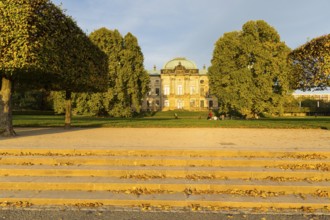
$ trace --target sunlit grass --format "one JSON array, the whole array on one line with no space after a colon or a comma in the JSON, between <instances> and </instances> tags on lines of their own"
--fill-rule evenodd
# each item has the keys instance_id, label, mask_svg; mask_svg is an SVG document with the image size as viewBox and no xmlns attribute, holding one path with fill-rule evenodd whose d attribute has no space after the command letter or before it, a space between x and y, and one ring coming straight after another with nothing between
<instances>
[{"instance_id":1,"label":"sunlit grass","mask_svg":"<svg viewBox=\"0 0 330 220\"><path fill-rule=\"evenodd\" d=\"M152 127L181 128L195 127L198 128L222 128L292 128L321 129L330 129L330 117L288 117L266 118L255 120L246 120L230 119L214 121L206 120L207 112L196 112L192 113L186 112L178 112L179 119L174 118L173 112L166 112L164 113L159 113L152 116L135 118L120 118L102 117L80 116L74 116L72 119L72 126L81 127L126 127L143 128ZM13 122L15 127L59 127L64 125L64 116L60 115L14 115L14 119Z\"/></svg>"}]
</instances>

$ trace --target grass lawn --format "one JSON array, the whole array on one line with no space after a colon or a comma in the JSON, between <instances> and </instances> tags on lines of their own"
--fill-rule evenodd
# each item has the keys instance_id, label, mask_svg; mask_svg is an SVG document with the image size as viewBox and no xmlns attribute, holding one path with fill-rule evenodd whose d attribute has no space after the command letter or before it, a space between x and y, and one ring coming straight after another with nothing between
<instances>
[{"instance_id":1,"label":"grass lawn","mask_svg":"<svg viewBox=\"0 0 330 220\"><path fill-rule=\"evenodd\" d=\"M74 116L72 120L72 126L79 127L134 127L138 128L151 127L185 128L186 127L205 127L244 128L295 128L318 129L326 129L330 130L330 117L287 117L265 118L254 120L229 120L231 119L215 121L206 120L207 112L177 112L179 119L174 119L174 111L170 112L159 112L152 116L136 118L119 118L101 117L79 116ZM13 121L14 127L59 127L64 125L64 116L60 115L13 115L14 120Z\"/></svg>"}]
</instances>

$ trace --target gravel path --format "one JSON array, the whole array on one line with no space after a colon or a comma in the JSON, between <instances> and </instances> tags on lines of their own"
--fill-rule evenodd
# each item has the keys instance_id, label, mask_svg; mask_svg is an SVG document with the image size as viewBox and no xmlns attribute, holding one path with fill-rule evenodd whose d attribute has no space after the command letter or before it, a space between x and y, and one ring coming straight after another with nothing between
<instances>
[{"instance_id":1,"label":"gravel path","mask_svg":"<svg viewBox=\"0 0 330 220\"><path fill-rule=\"evenodd\" d=\"M0 219L15 220L19 219L24 220L91 220L109 220L113 219L120 220L167 220L171 219L190 220L218 220L222 219L239 220L277 220L281 219L290 220L328 220L330 217L329 215L320 215L316 213L305 214L299 213L269 213L265 214L261 213L239 212L232 211L214 212L201 212L183 211L161 212L157 211L147 212L135 209L119 209L117 210L113 208L107 209L64 209L53 208L43 209L19 209L0 210Z\"/></svg>"},{"instance_id":2,"label":"gravel path","mask_svg":"<svg viewBox=\"0 0 330 220\"><path fill-rule=\"evenodd\" d=\"M278 150L283 149L291 151L330 151L330 131L326 130L302 129L261 129L219 128L74 128L67 130L60 128L16 128L18 136L11 138L0 138L0 148L10 146L14 148L28 147L39 148L75 148L124 149L185 149L194 150L213 149L217 150L226 149L235 149L256 150L261 149Z\"/></svg>"}]
</instances>

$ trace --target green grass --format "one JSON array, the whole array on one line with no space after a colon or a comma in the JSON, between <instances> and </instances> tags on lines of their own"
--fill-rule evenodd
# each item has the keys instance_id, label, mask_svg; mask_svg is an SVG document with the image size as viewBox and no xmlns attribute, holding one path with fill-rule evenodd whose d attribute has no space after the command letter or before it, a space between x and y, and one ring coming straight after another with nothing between
<instances>
[{"instance_id":1,"label":"green grass","mask_svg":"<svg viewBox=\"0 0 330 220\"><path fill-rule=\"evenodd\" d=\"M194 127L201 128L206 127L211 128L215 127L230 128L294 128L317 129L326 129L330 130L330 117L290 117L268 118L264 118L256 120L234 120L214 121L206 120L207 112L182 112L178 111L179 120L174 118L174 112L161 112L152 116L136 118L119 118L101 117L79 116L74 116L72 120L72 126L79 127L130 127L141 128L152 127L181 128ZM14 119L13 122L15 127L60 127L64 125L64 116L58 115L14 115Z\"/></svg>"}]
</instances>

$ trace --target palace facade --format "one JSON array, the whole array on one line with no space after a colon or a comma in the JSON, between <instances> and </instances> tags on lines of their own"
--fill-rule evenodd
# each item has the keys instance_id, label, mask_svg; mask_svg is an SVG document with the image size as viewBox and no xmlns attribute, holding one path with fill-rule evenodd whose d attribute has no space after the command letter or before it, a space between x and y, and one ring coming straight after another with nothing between
<instances>
[{"instance_id":1,"label":"palace facade","mask_svg":"<svg viewBox=\"0 0 330 220\"><path fill-rule=\"evenodd\" d=\"M200 111L218 108L218 103L216 98L209 93L209 82L206 67L204 66L201 70L197 68L196 64L192 61L182 57L178 57L166 62L162 69L158 70L155 66L152 70L148 71L150 78L150 90L145 99L142 107L144 110L155 111L164 111L181 109L191 111Z\"/></svg>"}]
</instances>

